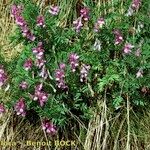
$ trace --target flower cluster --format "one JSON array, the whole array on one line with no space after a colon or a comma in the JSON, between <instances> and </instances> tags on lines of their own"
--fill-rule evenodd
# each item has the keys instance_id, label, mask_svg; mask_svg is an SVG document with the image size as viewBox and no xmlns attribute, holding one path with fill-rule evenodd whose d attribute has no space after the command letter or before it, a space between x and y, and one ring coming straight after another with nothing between
<instances>
[{"instance_id":1,"label":"flower cluster","mask_svg":"<svg viewBox=\"0 0 150 150\"><path fill-rule=\"evenodd\" d=\"M57 87L63 90L68 88L68 87L65 82L65 69L64 71L65 67L65 63L64 65L63 63L59 65L59 69L56 69L55 72L55 79L57 83Z\"/></svg>"},{"instance_id":2,"label":"flower cluster","mask_svg":"<svg viewBox=\"0 0 150 150\"><path fill-rule=\"evenodd\" d=\"M33 55L34 53L36 57L35 64L40 70L41 68L39 75L41 77L44 79L47 79L48 75L48 74L47 70L45 66L46 60L44 58L44 51L46 50L43 49L42 42L39 42L37 46L37 47L32 49L33 53Z\"/></svg>"},{"instance_id":3,"label":"flower cluster","mask_svg":"<svg viewBox=\"0 0 150 150\"><path fill-rule=\"evenodd\" d=\"M101 27L102 29L102 27L105 23L105 22L104 18L100 17L97 21L94 26L94 31L97 32L98 32Z\"/></svg>"},{"instance_id":4,"label":"flower cluster","mask_svg":"<svg viewBox=\"0 0 150 150\"><path fill-rule=\"evenodd\" d=\"M84 8L80 10L80 14L84 21L88 21L90 17L89 16L89 8L85 7Z\"/></svg>"},{"instance_id":5,"label":"flower cluster","mask_svg":"<svg viewBox=\"0 0 150 150\"><path fill-rule=\"evenodd\" d=\"M4 113L5 111L4 103L3 105L1 102L0 107L0 114Z\"/></svg>"},{"instance_id":6,"label":"flower cluster","mask_svg":"<svg viewBox=\"0 0 150 150\"><path fill-rule=\"evenodd\" d=\"M28 83L26 81L22 81L20 84L20 88L24 90L28 88Z\"/></svg>"},{"instance_id":7,"label":"flower cluster","mask_svg":"<svg viewBox=\"0 0 150 150\"><path fill-rule=\"evenodd\" d=\"M43 59L44 54L44 50L42 46L42 42L39 42L37 46L37 47L32 49L33 53L34 55L35 53L36 58L39 59Z\"/></svg>"},{"instance_id":8,"label":"flower cluster","mask_svg":"<svg viewBox=\"0 0 150 150\"><path fill-rule=\"evenodd\" d=\"M77 33L78 32L79 32L83 26L82 20L87 21L88 21L90 17L89 14L89 8L85 7L81 9L80 12L80 17L78 18L74 21L73 22L74 27ZM94 27L95 32L98 32L99 29L102 28L102 27L105 23L104 18L100 17L95 24Z\"/></svg>"},{"instance_id":9,"label":"flower cluster","mask_svg":"<svg viewBox=\"0 0 150 150\"><path fill-rule=\"evenodd\" d=\"M20 98L16 104L15 104L14 108L18 116L19 115L20 115L24 117L25 115L26 117L26 107L25 102L23 98Z\"/></svg>"},{"instance_id":10,"label":"flower cluster","mask_svg":"<svg viewBox=\"0 0 150 150\"><path fill-rule=\"evenodd\" d=\"M77 54L73 53L71 53L69 57L69 61L71 68L72 72L75 72L77 67L79 66L79 56Z\"/></svg>"},{"instance_id":11,"label":"flower cluster","mask_svg":"<svg viewBox=\"0 0 150 150\"><path fill-rule=\"evenodd\" d=\"M58 15L58 14L60 10L61 9L57 6L50 6L49 13L50 11L50 14L54 15Z\"/></svg>"},{"instance_id":12,"label":"flower cluster","mask_svg":"<svg viewBox=\"0 0 150 150\"><path fill-rule=\"evenodd\" d=\"M15 5L12 5L11 10L11 16L17 18L17 16L20 16L22 12L23 8L24 7L17 5L19 6Z\"/></svg>"},{"instance_id":13,"label":"flower cluster","mask_svg":"<svg viewBox=\"0 0 150 150\"><path fill-rule=\"evenodd\" d=\"M73 24L77 33L78 32L80 31L82 26L83 26L82 22L82 18L80 17L78 18L76 19L78 20L73 21Z\"/></svg>"},{"instance_id":14,"label":"flower cluster","mask_svg":"<svg viewBox=\"0 0 150 150\"><path fill-rule=\"evenodd\" d=\"M35 65L40 69L43 67L46 62L46 60L44 59L38 59L35 61Z\"/></svg>"},{"instance_id":15,"label":"flower cluster","mask_svg":"<svg viewBox=\"0 0 150 150\"><path fill-rule=\"evenodd\" d=\"M82 64L80 72L80 81L82 82L87 81L87 77L90 69L90 66L85 64Z\"/></svg>"},{"instance_id":16,"label":"flower cluster","mask_svg":"<svg viewBox=\"0 0 150 150\"><path fill-rule=\"evenodd\" d=\"M33 100L36 101L38 101L41 107L43 107L46 102L47 102L48 98L48 94L42 90L43 86L44 85L40 84L35 87L35 91L33 96Z\"/></svg>"},{"instance_id":17,"label":"flower cluster","mask_svg":"<svg viewBox=\"0 0 150 150\"><path fill-rule=\"evenodd\" d=\"M59 64L59 68L62 70L64 70L66 66L64 63L60 63L62 64Z\"/></svg>"},{"instance_id":18,"label":"flower cluster","mask_svg":"<svg viewBox=\"0 0 150 150\"><path fill-rule=\"evenodd\" d=\"M126 55L127 54L131 53L131 50L134 46L129 43L126 43L123 49L123 51Z\"/></svg>"},{"instance_id":19,"label":"flower cluster","mask_svg":"<svg viewBox=\"0 0 150 150\"><path fill-rule=\"evenodd\" d=\"M131 5L134 10L135 10L139 9L141 2L141 0L132 0L132 4Z\"/></svg>"},{"instance_id":20,"label":"flower cluster","mask_svg":"<svg viewBox=\"0 0 150 150\"><path fill-rule=\"evenodd\" d=\"M0 87L4 85L7 79L7 75L3 67L3 65L0 65Z\"/></svg>"},{"instance_id":21,"label":"flower cluster","mask_svg":"<svg viewBox=\"0 0 150 150\"><path fill-rule=\"evenodd\" d=\"M32 66L33 66L33 62L31 58L27 59L24 63L23 66L26 71L31 70Z\"/></svg>"},{"instance_id":22,"label":"flower cluster","mask_svg":"<svg viewBox=\"0 0 150 150\"><path fill-rule=\"evenodd\" d=\"M132 0L131 6L129 8L127 14L124 15L128 16L132 16L134 12L135 11L139 9L141 2L141 0Z\"/></svg>"},{"instance_id":23,"label":"flower cluster","mask_svg":"<svg viewBox=\"0 0 150 150\"><path fill-rule=\"evenodd\" d=\"M57 131L56 128L53 123L48 120L44 120L42 123L42 129L47 133L53 135L55 135Z\"/></svg>"},{"instance_id":24,"label":"flower cluster","mask_svg":"<svg viewBox=\"0 0 150 150\"><path fill-rule=\"evenodd\" d=\"M45 27L45 25L44 16L38 16L37 19L37 26Z\"/></svg>"},{"instance_id":25,"label":"flower cluster","mask_svg":"<svg viewBox=\"0 0 150 150\"><path fill-rule=\"evenodd\" d=\"M80 12L80 17L78 18L74 21L73 22L74 27L77 33L78 32L81 30L81 29L83 25L82 20L87 21L88 21L90 17L89 16L89 8L85 7L81 9Z\"/></svg>"},{"instance_id":26,"label":"flower cluster","mask_svg":"<svg viewBox=\"0 0 150 150\"><path fill-rule=\"evenodd\" d=\"M114 30L113 32L115 35L115 45L121 44L123 41L123 37L120 31L118 30Z\"/></svg>"},{"instance_id":27,"label":"flower cluster","mask_svg":"<svg viewBox=\"0 0 150 150\"><path fill-rule=\"evenodd\" d=\"M22 35L28 39L32 41L36 40L35 39L35 35L34 37L33 32L32 34L30 30L27 26L23 26L21 27L22 33Z\"/></svg>"},{"instance_id":28,"label":"flower cluster","mask_svg":"<svg viewBox=\"0 0 150 150\"><path fill-rule=\"evenodd\" d=\"M22 35L28 39L32 41L36 40L35 39L35 37L28 27L26 22L21 14L22 14L22 10L23 10L21 6L17 5L19 6L16 5L13 5L11 8L11 14L15 19L16 24L20 27L22 31Z\"/></svg>"}]
</instances>

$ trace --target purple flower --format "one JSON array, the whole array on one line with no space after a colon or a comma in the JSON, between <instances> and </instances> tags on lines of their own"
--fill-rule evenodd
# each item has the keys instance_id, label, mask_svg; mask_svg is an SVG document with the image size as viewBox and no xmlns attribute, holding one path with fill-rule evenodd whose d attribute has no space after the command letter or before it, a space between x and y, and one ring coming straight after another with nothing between
<instances>
[{"instance_id":1,"label":"purple flower","mask_svg":"<svg viewBox=\"0 0 150 150\"><path fill-rule=\"evenodd\" d=\"M1 102L0 107L0 114L3 114L5 111L4 103L3 105Z\"/></svg>"},{"instance_id":2,"label":"purple flower","mask_svg":"<svg viewBox=\"0 0 150 150\"><path fill-rule=\"evenodd\" d=\"M21 15L22 11L22 6L18 6L20 5L16 6L18 5L12 5L11 10L11 14L15 19L16 24L20 26L22 26L26 25L26 23L24 19Z\"/></svg>"},{"instance_id":3,"label":"purple flower","mask_svg":"<svg viewBox=\"0 0 150 150\"><path fill-rule=\"evenodd\" d=\"M35 54L37 59L43 59L44 51L44 49L42 47L42 42L39 42L37 47L32 49L33 53Z\"/></svg>"},{"instance_id":4,"label":"purple flower","mask_svg":"<svg viewBox=\"0 0 150 150\"><path fill-rule=\"evenodd\" d=\"M57 131L56 128L53 123L48 120L44 120L42 123L42 129L47 133L52 134L50 135L55 135Z\"/></svg>"},{"instance_id":5,"label":"purple flower","mask_svg":"<svg viewBox=\"0 0 150 150\"><path fill-rule=\"evenodd\" d=\"M90 66L85 64L82 64L80 72L80 81L83 82L87 80L87 78L90 68Z\"/></svg>"},{"instance_id":6,"label":"purple flower","mask_svg":"<svg viewBox=\"0 0 150 150\"><path fill-rule=\"evenodd\" d=\"M26 24L25 26L21 26L22 33L25 38L30 31L28 27L27 26Z\"/></svg>"},{"instance_id":7,"label":"purple flower","mask_svg":"<svg viewBox=\"0 0 150 150\"><path fill-rule=\"evenodd\" d=\"M128 16L132 16L134 12L135 11L139 9L141 2L141 0L132 0L131 6L129 8L127 14L124 15Z\"/></svg>"},{"instance_id":8,"label":"purple flower","mask_svg":"<svg viewBox=\"0 0 150 150\"><path fill-rule=\"evenodd\" d=\"M144 77L143 76L143 70L141 69L140 68L136 74L136 78Z\"/></svg>"},{"instance_id":9,"label":"purple flower","mask_svg":"<svg viewBox=\"0 0 150 150\"><path fill-rule=\"evenodd\" d=\"M35 36L34 36L26 25L25 26L21 26L22 34L23 36L32 41L36 40L35 39Z\"/></svg>"},{"instance_id":10,"label":"purple flower","mask_svg":"<svg viewBox=\"0 0 150 150\"><path fill-rule=\"evenodd\" d=\"M57 6L50 6L49 12L53 15L58 15L58 14L60 10L61 9Z\"/></svg>"},{"instance_id":11,"label":"purple flower","mask_svg":"<svg viewBox=\"0 0 150 150\"><path fill-rule=\"evenodd\" d=\"M22 7L20 6L13 5L12 7L11 14L12 12L12 16L14 16L16 24L19 25L22 31L22 35L28 39L32 41L36 40L35 39L35 36L31 32L27 26L27 24L23 17L24 16L21 16L22 11Z\"/></svg>"},{"instance_id":12,"label":"purple flower","mask_svg":"<svg viewBox=\"0 0 150 150\"><path fill-rule=\"evenodd\" d=\"M31 40L29 41L33 41L37 38L32 34L34 33L29 32L26 37L27 37L27 39Z\"/></svg>"},{"instance_id":13,"label":"purple flower","mask_svg":"<svg viewBox=\"0 0 150 150\"><path fill-rule=\"evenodd\" d=\"M118 30L114 30L113 32L115 35L115 45L121 44L123 41L123 37L120 31Z\"/></svg>"},{"instance_id":14,"label":"purple flower","mask_svg":"<svg viewBox=\"0 0 150 150\"><path fill-rule=\"evenodd\" d=\"M60 63L62 64L59 64L59 68L62 70L64 70L66 66L64 63Z\"/></svg>"},{"instance_id":15,"label":"purple flower","mask_svg":"<svg viewBox=\"0 0 150 150\"><path fill-rule=\"evenodd\" d=\"M45 27L44 20L44 16L38 16L37 19L37 26L40 26Z\"/></svg>"},{"instance_id":16,"label":"purple flower","mask_svg":"<svg viewBox=\"0 0 150 150\"><path fill-rule=\"evenodd\" d=\"M36 40L35 39L35 36L34 36L26 25L21 27L22 33L23 36L32 41Z\"/></svg>"},{"instance_id":17,"label":"purple flower","mask_svg":"<svg viewBox=\"0 0 150 150\"><path fill-rule=\"evenodd\" d=\"M16 24L20 26L26 26L27 25L26 22L22 16L17 16L16 19Z\"/></svg>"},{"instance_id":18,"label":"purple flower","mask_svg":"<svg viewBox=\"0 0 150 150\"><path fill-rule=\"evenodd\" d=\"M36 85L34 94L33 99L34 101L38 101L41 107L43 107L46 102L47 102L48 98L48 94L42 90L43 85L41 84L37 85L37 87Z\"/></svg>"},{"instance_id":19,"label":"purple flower","mask_svg":"<svg viewBox=\"0 0 150 150\"><path fill-rule=\"evenodd\" d=\"M99 18L95 24L94 29L95 32L98 32L99 29L102 28L102 27L105 23L104 18Z\"/></svg>"},{"instance_id":20,"label":"purple flower","mask_svg":"<svg viewBox=\"0 0 150 150\"><path fill-rule=\"evenodd\" d=\"M79 56L77 54L73 53L71 53L69 57L69 61L71 68L72 72L75 72L77 67L78 65L79 67Z\"/></svg>"},{"instance_id":21,"label":"purple flower","mask_svg":"<svg viewBox=\"0 0 150 150\"><path fill-rule=\"evenodd\" d=\"M77 20L73 21L73 24L77 33L78 32L80 31L82 26L83 26L81 19L81 18L80 16Z\"/></svg>"},{"instance_id":22,"label":"purple flower","mask_svg":"<svg viewBox=\"0 0 150 150\"><path fill-rule=\"evenodd\" d=\"M41 94L42 88L42 86L44 85L40 84L35 87L35 91L33 96L33 100L36 101L40 100L39 99L39 95Z\"/></svg>"},{"instance_id":23,"label":"purple flower","mask_svg":"<svg viewBox=\"0 0 150 150\"><path fill-rule=\"evenodd\" d=\"M84 8L80 10L80 14L84 21L88 21L90 17L89 16L89 8L85 7Z\"/></svg>"},{"instance_id":24,"label":"purple flower","mask_svg":"<svg viewBox=\"0 0 150 150\"><path fill-rule=\"evenodd\" d=\"M67 89L68 88L65 82L65 74L64 70L60 69L56 69L58 70L55 70L55 79L57 83L57 87L61 89Z\"/></svg>"},{"instance_id":25,"label":"purple flower","mask_svg":"<svg viewBox=\"0 0 150 150\"><path fill-rule=\"evenodd\" d=\"M12 5L11 8L11 16L16 17L21 15L22 11L22 6L18 6L20 5L16 6L18 5Z\"/></svg>"},{"instance_id":26,"label":"purple flower","mask_svg":"<svg viewBox=\"0 0 150 150\"><path fill-rule=\"evenodd\" d=\"M136 10L139 9L141 2L141 0L133 0L131 6L132 8Z\"/></svg>"},{"instance_id":27,"label":"purple flower","mask_svg":"<svg viewBox=\"0 0 150 150\"><path fill-rule=\"evenodd\" d=\"M64 70L60 69L57 69L55 72L55 77L56 81L62 81L60 80L64 79L65 75Z\"/></svg>"},{"instance_id":28,"label":"purple flower","mask_svg":"<svg viewBox=\"0 0 150 150\"><path fill-rule=\"evenodd\" d=\"M46 59L45 61L42 57L42 59L37 59L35 63L35 64L39 69L42 68L42 65L43 67L46 62Z\"/></svg>"},{"instance_id":29,"label":"purple flower","mask_svg":"<svg viewBox=\"0 0 150 150\"><path fill-rule=\"evenodd\" d=\"M20 115L24 117L26 114L26 107L25 102L23 98L20 98L18 102L15 104L14 108L18 116L19 115Z\"/></svg>"},{"instance_id":30,"label":"purple flower","mask_svg":"<svg viewBox=\"0 0 150 150\"><path fill-rule=\"evenodd\" d=\"M44 92L41 92L38 96L39 102L41 107L43 107L46 102L47 102L48 98L48 94Z\"/></svg>"},{"instance_id":31,"label":"purple flower","mask_svg":"<svg viewBox=\"0 0 150 150\"><path fill-rule=\"evenodd\" d=\"M127 54L131 53L131 50L134 46L129 43L126 43L123 49L124 53Z\"/></svg>"},{"instance_id":32,"label":"purple flower","mask_svg":"<svg viewBox=\"0 0 150 150\"><path fill-rule=\"evenodd\" d=\"M0 65L0 87L4 85L7 80L7 75L3 67L3 65Z\"/></svg>"},{"instance_id":33,"label":"purple flower","mask_svg":"<svg viewBox=\"0 0 150 150\"><path fill-rule=\"evenodd\" d=\"M31 70L32 66L33 66L33 62L31 58L30 58L26 60L23 66L26 71Z\"/></svg>"},{"instance_id":34,"label":"purple flower","mask_svg":"<svg viewBox=\"0 0 150 150\"><path fill-rule=\"evenodd\" d=\"M20 84L20 88L24 90L28 88L28 83L26 81L22 81Z\"/></svg>"},{"instance_id":35,"label":"purple flower","mask_svg":"<svg viewBox=\"0 0 150 150\"><path fill-rule=\"evenodd\" d=\"M41 91L43 87L43 86L42 82L41 84L38 84L35 88L35 92Z\"/></svg>"}]
</instances>

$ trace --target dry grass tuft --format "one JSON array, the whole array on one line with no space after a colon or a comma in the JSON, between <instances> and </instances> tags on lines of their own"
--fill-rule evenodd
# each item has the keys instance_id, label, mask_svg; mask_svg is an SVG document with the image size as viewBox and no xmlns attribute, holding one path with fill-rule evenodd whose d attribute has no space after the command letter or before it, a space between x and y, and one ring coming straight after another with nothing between
<instances>
[{"instance_id":1,"label":"dry grass tuft","mask_svg":"<svg viewBox=\"0 0 150 150\"><path fill-rule=\"evenodd\" d=\"M111 114L111 112L107 106L105 102L106 101L99 100L99 113L95 112L95 114L89 123L88 129L85 142L84 147L87 150L149 150L150 148L150 126L149 122L150 118L150 113L148 110L145 114L144 112L146 111L141 112L137 112L139 111L133 109L128 102L127 106L115 114Z\"/></svg>"}]
</instances>

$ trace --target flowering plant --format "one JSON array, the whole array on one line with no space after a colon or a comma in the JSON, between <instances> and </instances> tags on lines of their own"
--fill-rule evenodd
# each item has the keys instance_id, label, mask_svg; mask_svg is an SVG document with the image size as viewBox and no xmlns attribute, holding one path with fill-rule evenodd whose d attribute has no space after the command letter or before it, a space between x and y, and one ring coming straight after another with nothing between
<instances>
[{"instance_id":1,"label":"flowering plant","mask_svg":"<svg viewBox=\"0 0 150 150\"><path fill-rule=\"evenodd\" d=\"M13 105L17 115L26 116L28 110L33 109L43 119L42 127L46 132L52 134L56 133L58 127L63 127L71 124L71 122L75 121L75 116L86 124L91 116L93 108L96 108L97 101L106 97L108 105L114 110L119 109L125 105L127 97L130 98L131 106L143 106L150 102L148 99L150 84L149 85L150 67L149 58L150 60L148 33L149 22L147 21L149 17L144 15L141 17L145 10L140 1L133 0L131 6L125 6L124 13L119 15L115 14L111 15L110 13L97 16L91 12L94 8L94 4L90 6L85 6L79 11L80 16L73 20L71 26L61 26L58 24L59 20L59 14L62 8L56 5L53 5L44 10L42 14L38 6L31 2L26 0L21 3L16 2L11 9L11 14L17 26L15 34L12 38L14 42L23 43L24 47L20 55L14 61L17 66L13 66L12 73L12 80L10 84L10 90L13 90L13 95L12 100L9 105ZM0 77L0 82L2 86L5 83L7 74L6 76L1 66ZM133 10L132 14L128 15L128 8ZM132 18L136 18L136 22L132 21ZM3 105L1 105L1 112L3 112ZM130 28L134 28L131 33ZM142 27L138 25L142 23Z\"/></svg>"}]
</instances>

